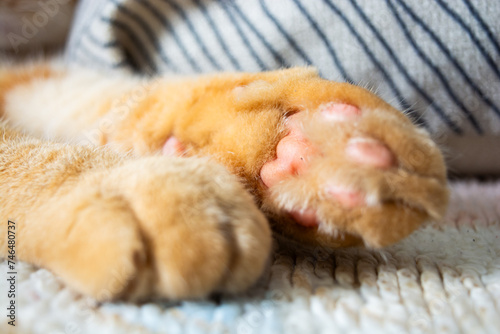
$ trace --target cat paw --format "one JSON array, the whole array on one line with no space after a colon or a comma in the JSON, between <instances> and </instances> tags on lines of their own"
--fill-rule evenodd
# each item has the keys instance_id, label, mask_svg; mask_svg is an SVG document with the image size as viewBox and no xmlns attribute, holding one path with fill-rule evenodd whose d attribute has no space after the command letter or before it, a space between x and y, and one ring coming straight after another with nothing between
<instances>
[{"instance_id":1,"label":"cat paw","mask_svg":"<svg viewBox=\"0 0 500 334\"><path fill-rule=\"evenodd\" d=\"M291 74L284 72L281 78L254 83L238 88L239 104L267 109L273 112L278 105L282 117L273 130L279 133L277 141L271 150L271 157L262 162L260 170L262 208L272 219L274 227L279 233L296 240L333 246L348 246L362 244L372 247L380 247L392 244L407 236L427 220L440 218L446 209L448 197L445 166L441 153L425 131L416 127L401 113L365 89L344 83L336 83L321 79L309 71L294 69Z\"/></svg>"},{"instance_id":2,"label":"cat paw","mask_svg":"<svg viewBox=\"0 0 500 334\"><path fill-rule=\"evenodd\" d=\"M92 173L83 182L84 186L74 191L63 206L59 200L57 210L66 212L64 219L76 221L67 232L62 251L59 247L58 255L44 264L57 273L72 287L99 300L121 299L136 300L151 298L183 299L205 297L215 292L233 293L243 291L254 283L262 273L269 256L271 244L271 233L266 219L237 180L222 167L206 159L151 157L127 162L121 166L102 172Z\"/></svg>"},{"instance_id":3,"label":"cat paw","mask_svg":"<svg viewBox=\"0 0 500 334\"><path fill-rule=\"evenodd\" d=\"M400 113L370 93L358 87L321 80L313 80L308 84L297 85L295 93L291 93L292 99L309 97L309 102L304 101L294 108L294 113L285 116L283 134L276 147L275 156L261 167L260 176L265 188L263 206L269 213L281 215L275 220L281 231L295 238L344 245L356 244L361 240L367 245L373 247L385 246L401 240L428 219L439 219L444 212L447 202L446 170L440 152L425 131L417 128Z\"/></svg>"}]
</instances>

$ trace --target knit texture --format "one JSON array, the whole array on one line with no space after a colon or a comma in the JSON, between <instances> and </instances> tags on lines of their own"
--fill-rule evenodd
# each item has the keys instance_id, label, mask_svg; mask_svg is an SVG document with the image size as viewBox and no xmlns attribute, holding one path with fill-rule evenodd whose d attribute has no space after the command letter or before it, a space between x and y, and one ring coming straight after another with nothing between
<instances>
[{"instance_id":1,"label":"knit texture","mask_svg":"<svg viewBox=\"0 0 500 334\"><path fill-rule=\"evenodd\" d=\"M302 250L282 244L275 252L272 266L259 284L245 295L233 297L223 297L217 301L187 301L179 303L152 302L141 305L126 303L107 303L100 305L71 291L48 271L25 264L18 264L17 303L18 333L454 333L497 333L500 326L500 182L491 183L460 182L452 185L452 199L448 214L442 222L430 225L416 232L401 243L380 251L357 249L334 250L324 249ZM7 282L3 278L0 282L1 305L7 305ZM0 326L0 332L5 333L9 328L5 319ZM4 261L0 265L3 273L8 271Z\"/></svg>"}]
</instances>

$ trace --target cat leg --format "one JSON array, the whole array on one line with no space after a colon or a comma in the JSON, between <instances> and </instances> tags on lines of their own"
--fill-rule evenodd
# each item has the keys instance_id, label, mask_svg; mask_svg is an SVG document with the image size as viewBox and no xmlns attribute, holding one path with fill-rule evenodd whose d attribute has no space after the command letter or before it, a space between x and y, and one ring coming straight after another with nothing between
<instances>
[{"instance_id":1,"label":"cat leg","mask_svg":"<svg viewBox=\"0 0 500 334\"><path fill-rule=\"evenodd\" d=\"M323 80L311 69L297 68L288 70L253 74L222 74L197 79L188 85L171 86L162 90L166 93L181 96L180 89L188 90L189 100L170 124L162 128L157 125L174 114L161 110L137 111L121 133L121 138L134 137L136 147L148 147L172 155L207 155L215 158L243 180L248 190L254 194L262 208L271 219L277 233L304 242L334 246L346 246L363 244L373 247L389 245L405 237L427 220L440 218L446 208L448 196L445 165L441 153L425 131L416 127L404 115L370 92L354 85ZM134 128L132 122L139 123L141 127Z\"/></svg>"},{"instance_id":2,"label":"cat leg","mask_svg":"<svg viewBox=\"0 0 500 334\"><path fill-rule=\"evenodd\" d=\"M270 252L271 237L267 221L237 180L221 166L207 159L195 158L181 159L162 157L135 159L118 155L103 149L45 142L24 136L1 125L0 210L2 214L1 226L5 237L0 240L1 257L7 255L7 220L13 220L16 225L16 259L27 261L50 269L76 290L102 300L121 298L133 299L153 297L174 299L204 297L213 292L236 292L247 288L260 276Z\"/></svg>"}]
</instances>

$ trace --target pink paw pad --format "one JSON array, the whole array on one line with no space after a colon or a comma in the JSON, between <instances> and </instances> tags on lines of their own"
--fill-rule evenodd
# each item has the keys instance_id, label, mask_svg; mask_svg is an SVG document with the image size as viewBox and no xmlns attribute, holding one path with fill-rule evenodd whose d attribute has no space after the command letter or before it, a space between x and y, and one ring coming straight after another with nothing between
<instances>
[{"instance_id":1,"label":"pink paw pad","mask_svg":"<svg viewBox=\"0 0 500 334\"><path fill-rule=\"evenodd\" d=\"M367 165L383 169L387 169L395 166L396 160L393 154L386 145L374 139L360 137L358 138L354 138L349 141L346 148L346 155L352 160L361 164Z\"/></svg>"},{"instance_id":2,"label":"pink paw pad","mask_svg":"<svg viewBox=\"0 0 500 334\"><path fill-rule=\"evenodd\" d=\"M182 156L185 152L185 146L176 138L172 136L167 139L162 149L162 154L168 156L173 156L178 157Z\"/></svg>"},{"instance_id":3,"label":"pink paw pad","mask_svg":"<svg viewBox=\"0 0 500 334\"><path fill-rule=\"evenodd\" d=\"M337 202L343 206L347 208L352 208L364 205L366 205L366 202L364 194L358 191L340 186L334 185L328 185L325 189L328 196L329 196Z\"/></svg>"},{"instance_id":4,"label":"pink paw pad","mask_svg":"<svg viewBox=\"0 0 500 334\"><path fill-rule=\"evenodd\" d=\"M320 113L325 119L333 121L351 121L355 120L361 116L361 110L357 107L349 104L329 102L331 103L322 104L319 108Z\"/></svg>"},{"instance_id":5,"label":"pink paw pad","mask_svg":"<svg viewBox=\"0 0 500 334\"><path fill-rule=\"evenodd\" d=\"M319 225L319 223L315 210L309 209L305 209L307 210L299 211L295 210L290 212L290 216L300 225L307 227L314 227Z\"/></svg>"},{"instance_id":6,"label":"pink paw pad","mask_svg":"<svg viewBox=\"0 0 500 334\"><path fill-rule=\"evenodd\" d=\"M282 139L279 142L276 149L276 159L265 164L262 168L260 174L263 183L268 187L272 186L291 175L296 175L301 173L307 166L308 162L313 155L316 154L316 150L307 139L303 138L300 128L297 124L297 120L292 115L289 120L289 124L290 133Z\"/></svg>"}]
</instances>

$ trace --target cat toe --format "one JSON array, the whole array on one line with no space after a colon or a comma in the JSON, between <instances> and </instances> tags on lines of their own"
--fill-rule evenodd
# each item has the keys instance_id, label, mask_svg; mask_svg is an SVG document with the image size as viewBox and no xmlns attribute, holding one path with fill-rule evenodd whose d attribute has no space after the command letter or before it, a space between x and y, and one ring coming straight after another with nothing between
<instances>
[{"instance_id":1,"label":"cat toe","mask_svg":"<svg viewBox=\"0 0 500 334\"><path fill-rule=\"evenodd\" d=\"M179 157L183 156L186 151L186 149L185 145L180 142L175 136L170 136L165 143L162 148L162 155L174 157Z\"/></svg>"},{"instance_id":2,"label":"cat toe","mask_svg":"<svg viewBox=\"0 0 500 334\"><path fill-rule=\"evenodd\" d=\"M330 121L353 121L359 119L362 113L360 109L353 105L341 103L330 102L325 104L320 105L319 110L320 114L325 120Z\"/></svg>"},{"instance_id":3,"label":"cat toe","mask_svg":"<svg viewBox=\"0 0 500 334\"><path fill-rule=\"evenodd\" d=\"M296 117L292 116L287 120L288 130L288 134L279 141L276 150L276 158L266 163L261 169L260 176L264 184L268 187L272 186L292 175L297 175L304 171L307 167L311 158L318 153L316 149L305 137Z\"/></svg>"},{"instance_id":4,"label":"cat toe","mask_svg":"<svg viewBox=\"0 0 500 334\"><path fill-rule=\"evenodd\" d=\"M392 152L382 143L376 140L369 138L357 137L349 140L346 149L346 153L351 160L361 164L383 169L387 169L395 166L396 160Z\"/></svg>"},{"instance_id":5,"label":"cat toe","mask_svg":"<svg viewBox=\"0 0 500 334\"><path fill-rule=\"evenodd\" d=\"M325 192L330 198L336 202L341 204L344 208L352 208L361 206L367 204L365 196L363 192L352 189L342 186L338 185L334 183L332 184L328 184L325 188Z\"/></svg>"}]
</instances>

